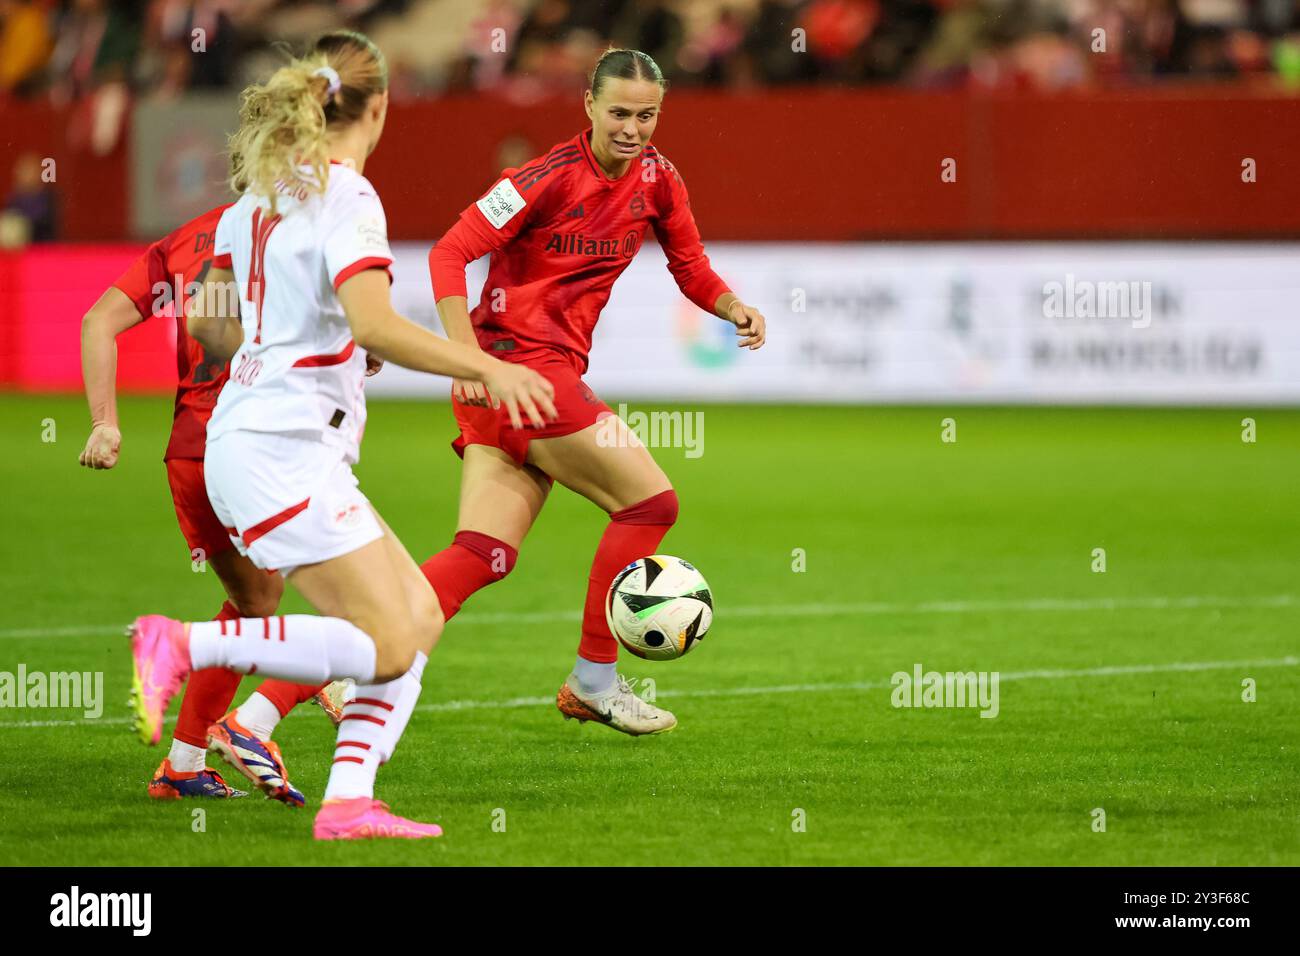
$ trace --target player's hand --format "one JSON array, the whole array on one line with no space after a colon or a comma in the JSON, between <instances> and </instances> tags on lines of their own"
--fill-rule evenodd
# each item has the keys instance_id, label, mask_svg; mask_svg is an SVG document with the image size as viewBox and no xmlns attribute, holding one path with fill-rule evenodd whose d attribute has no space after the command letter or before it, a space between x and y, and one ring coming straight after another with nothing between
<instances>
[{"instance_id":1,"label":"player's hand","mask_svg":"<svg viewBox=\"0 0 1300 956\"><path fill-rule=\"evenodd\" d=\"M729 306L727 318L736 326L739 347L755 350L761 347L765 341L765 318L758 310L737 300Z\"/></svg>"},{"instance_id":2,"label":"player's hand","mask_svg":"<svg viewBox=\"0 0 1300 956\"><path fill-rule=\"evenodd\" d=\"M366 363L365 376L370 377L378 373L384 367L384 360L373 354L368 352L366 358Z\"/></svg>"},{"instance_id":3,"label":"player's hand","mask_svg":"<svg viewBox=\"0 0 1300 956\"><path fill-rule=\"evenodd\" d=\"M555 390L548 380L533 370L521 365L497 361L494 368L484 379L492 408L498 408L504 403L514 428L523 428L521 409L533 426L540 428L548 421L553 421L559 416L553 401Z\"/></svg>"},{"instance_id":4,"label":"player's hand","mask_svg":"<svg viewBox=\"0 0 1300 956\"><path fill-rule=\"evenodd\" d=\"M490 403L486 388L482 382L462 379L453 379L452 390L453 399L467 405L487 407Z\"/></svg>"},{"instance_id":5,"label":"player's hand","mask_svg":"<svg viewBox=\"0 0 1300 956\"><path fill-rule=\"evenodd\" d=\"M118 462L121 440L121 433L116 427L106 424L96 424L93 429L79 458L80 465L94 469L111 469Z\"/></svg>"}]
</instances>

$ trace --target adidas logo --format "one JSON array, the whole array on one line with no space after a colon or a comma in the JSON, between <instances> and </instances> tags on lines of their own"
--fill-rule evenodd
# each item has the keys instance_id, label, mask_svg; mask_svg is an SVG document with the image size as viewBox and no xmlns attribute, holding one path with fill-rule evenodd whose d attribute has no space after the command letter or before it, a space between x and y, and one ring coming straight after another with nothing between
<instances>
[{"instance_id":1,"label":"adidas logo","mask_svg":"<svg viewBox=\"0 0 1300 956\"><path fill-rule=\"evenodd\" d=\"M579 204L567 213L567 218L581 218L584 214L583 204Z\"/></svg>"}]
</instances>

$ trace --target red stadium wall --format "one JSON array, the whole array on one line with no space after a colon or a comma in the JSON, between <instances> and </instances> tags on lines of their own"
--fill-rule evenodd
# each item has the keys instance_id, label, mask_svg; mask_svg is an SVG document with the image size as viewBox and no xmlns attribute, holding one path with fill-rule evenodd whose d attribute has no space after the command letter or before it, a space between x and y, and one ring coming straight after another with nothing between
<instances>
[{"instance_id":1,"label":"red stadium wall","mask_svg":"<svg viewBox=\"0 0 1300 956\"><path fill-rule=\"evenodd\" d=\"M897 239L1194 238L1300 238L1300 100L1235 88L1203 87L1059 95L948 95L908 92L810 90L743 94L696 91L671 92L656 141L684 172L706 240L844 241ZM523 105L467 95L393 107L384 144L366 170L383 195L393 239L434 240L495 177L503 141L523 138L536 153L582 128L581 108L569 100ZM0 387L78 389L80 317L139 250L137 246L71 246L0 254ZM64 238L71 240L116 240L130 234L128 136L104 157L92 157L83 145L87 118L82 112L9 102L0 105L6 163L0 166L0 190L7 194L13 159L26 151L55 158ZM120 383L126 388L168 388L174 381L174 329L152 320L133 332L121 351ZM948 156L957 160L956 183L941 182L940 163ZM1242 160L1254 159L1259 181L1242 183Z\"/></svg>"},{"instance_id":2,"label":"red stadium wall","mask_svg":"<svg viewBox=\"0 0 1300 956\"><path fill-rule=\"evenodd\" d=\"M706 239L791 240L1034 238L1300 237L1300 99L1242 87L1198 86L1040 96L1023 93L989 95L818 89L732 93L687 90L670 92L657 142L684 172ZM503 141L521 136L535 153L576 132L585 120L575 99L522 104L480 96L449 96L434 101L393 105L383 146L367 171L383 194L394 239L432 239L492 181ZM95 159L79 146L85 121L79 113L11 103L0 107L7 158L29 150L56 158L65 239L110 240L129 235L127 147ZM957 182L940 182L940 162L947 156L957 160ZM1244 158L1256 160L1258 182L1240 181ZM0 168L0 187L7 191L11 162Z\"/></svg>"},{"instance_id":3,"label":"red stadium wall","mask_svg":"<svg viewBox=\"0 0 1300 956\"><path fill-rule=\"evenodd\" d=\"M705 239L834 241L897 238L1178 238L1300 235L1300 100L1210 89L1044 96L955 96L924 93L818 90L738 94L670 92L656 142L683 172ZM368 170L383 195L395 237L435 237L492 181L498 144L509 135L522 135L542 149L579 130L584 117L576 103L520 106L449 97L436 103L405 106L390 118L398 143L385 142ZM957 182L942 183L939 166L946 156L957 160ZM1256 160L1258 182L1242 183L1242 159Z\"/></svg>"},{"instance_id":4,"label":"red stadium wall","mask_svg":"<svg viewBox=\"0 0 1300 956\"><path fill-rule=\"evenodd\" d=\"M133 245L84 245L36 246L24 252L0 252L0 386L28 391L75 391L81 389L80 326L83 315L104 291L145 248ZM176 380L176 332L173 320L150 319L119 337L118 386L126 391L174 391Z\"/></svg>"}]
</instances>

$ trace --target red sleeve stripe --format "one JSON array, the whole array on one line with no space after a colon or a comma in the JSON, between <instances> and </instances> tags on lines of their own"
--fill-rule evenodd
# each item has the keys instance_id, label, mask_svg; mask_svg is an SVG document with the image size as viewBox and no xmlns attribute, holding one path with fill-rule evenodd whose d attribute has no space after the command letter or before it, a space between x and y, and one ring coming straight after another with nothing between
<instances>
[{"instance_id":1,"label":"red sleeve stripe","mask_svg":"<svg viewBox=\"0 0 1300 956\"><path fill-rule=\"evenodd\" d=\"M333 763L346 762L352 762L360 764L364 764L364 758L353 756L339 756L334 759Z\"/></svg>"},{"instance_id":2,"label":"red sleeve stripe","mask_svg":"<svg viewBox=\"0 0 1300 956\"><path fill-rule=\"evenodd\" d=\"M232 258L231 254L220 254L214 256L212 260L212 267L220 269L229 270L233 268Z\"/></svg>"},{"instance_id":3,"label":"red sleeve stripe","mask_svg":"<svg viewBox=\"0 0 1300 956\"><path fill-rule=\"evenodd\" d=\"M347 706L351 706L355 704L360 705L362 704L379 707L389 711L394 710L393 705L381 700L368 698L357 698L347 704Z\"/></svg>"},{"instance_id":4,"label":"red sleeve stripe","mask_svg":"<svg viewBox=\"0 0 1300 956\"><path fill-rule=\"evenodd\" d=\"M310 497L274 515L243 532L242 539L245 547L249 547L258 539L297 515L307 508L310 502Z\"/></svg>"},{"instance_id":5,"label":"red sleeve stripe","mask_svg":"<svg viewBox=\"0 0 1300 956\"><path fill-rule=\"evenodd\" d=\"M357 741L340 741L336 743L336 748L347 747L353 747L365 750L371 750L371 744Z\"/></svg>"},{"instance_id":6,"label":"red sleeve stripe","mask_svg":"<svg viewBox=\"0 0 1300 956\"><path fill-rule=\"evenodd\" d=\"M335 366L347 362L355 352L355 341L350 339L346 347L338 353L309 356L294 362L292 368L309 368Z\"/></svg>"},{"instance_id":7,"label":"red sleeve stripe","mask_svg":"<svg viewBox=\"0 0 1300 956\"><path fill-rule=\"evenodd\" d=\"M392 260L384 257L368 257L356 261L339 272L334 281L333 285L336 292L346 280L363 271L373 268L381 268L385 270L391 284L393 280L391 270Z\"/></svg>"}]
</instances>

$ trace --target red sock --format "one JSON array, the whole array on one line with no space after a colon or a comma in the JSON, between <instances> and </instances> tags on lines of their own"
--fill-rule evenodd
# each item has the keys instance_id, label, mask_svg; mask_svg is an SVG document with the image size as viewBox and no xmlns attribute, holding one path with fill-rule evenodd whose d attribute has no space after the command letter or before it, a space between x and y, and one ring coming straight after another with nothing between
<instances>
[{"instance_id":1,"label":"red sock","mask_svg":"<svg viewBox=\"0 0 1300 956\"><path fill-rule=\"evenodd\" d=\"M286 716L294 707L315 697L326 685L322 684L299 684L276 679L267 679L258 687L257 692L274 704L282 717Z\"/></svg>"},{"instance_id":2,"label":"red sock","mask_svg":"<svg viewBox=\"0 0 1300 956\"><path fill-rule=\"evenodd\" d=\"M492 536L472 531L458 531L452 545L431 557L420 566L437 595L445 620L450 620L458 611L465 600L478 590L505 577L513 568L517 559L517 550Z\"/></svg>"},{"instance_id":3,"label":"red sock","mask_svg":"<svg viewBox=\"0 0 1300 956\"><path fill-rule=\"evenodd\" d=\"M583 618L582 633L578 654L583 658L594 663L612 663L617 661L618 645L606 622L604 602L613 578L618 571L635 560L656 553L660 543L678 516L678 499L676 493L671 489L611 515L611 521L604 533L596 552L591 571Z\"/></svg>"},{"instance_id":4,"label":"red sock","mask_svg":"<svg viewBox=\"0 0 1300 956\"><path fill-rule=\"evenodd\" d=\"M192 672L188 679L174 733L174 738L190 745L206 749L208 727L224 715L232 703L243 675L220 668L209 668ZM243 615L227 600L213 620L238 620Z\"/></svg>"}]
</instances>

